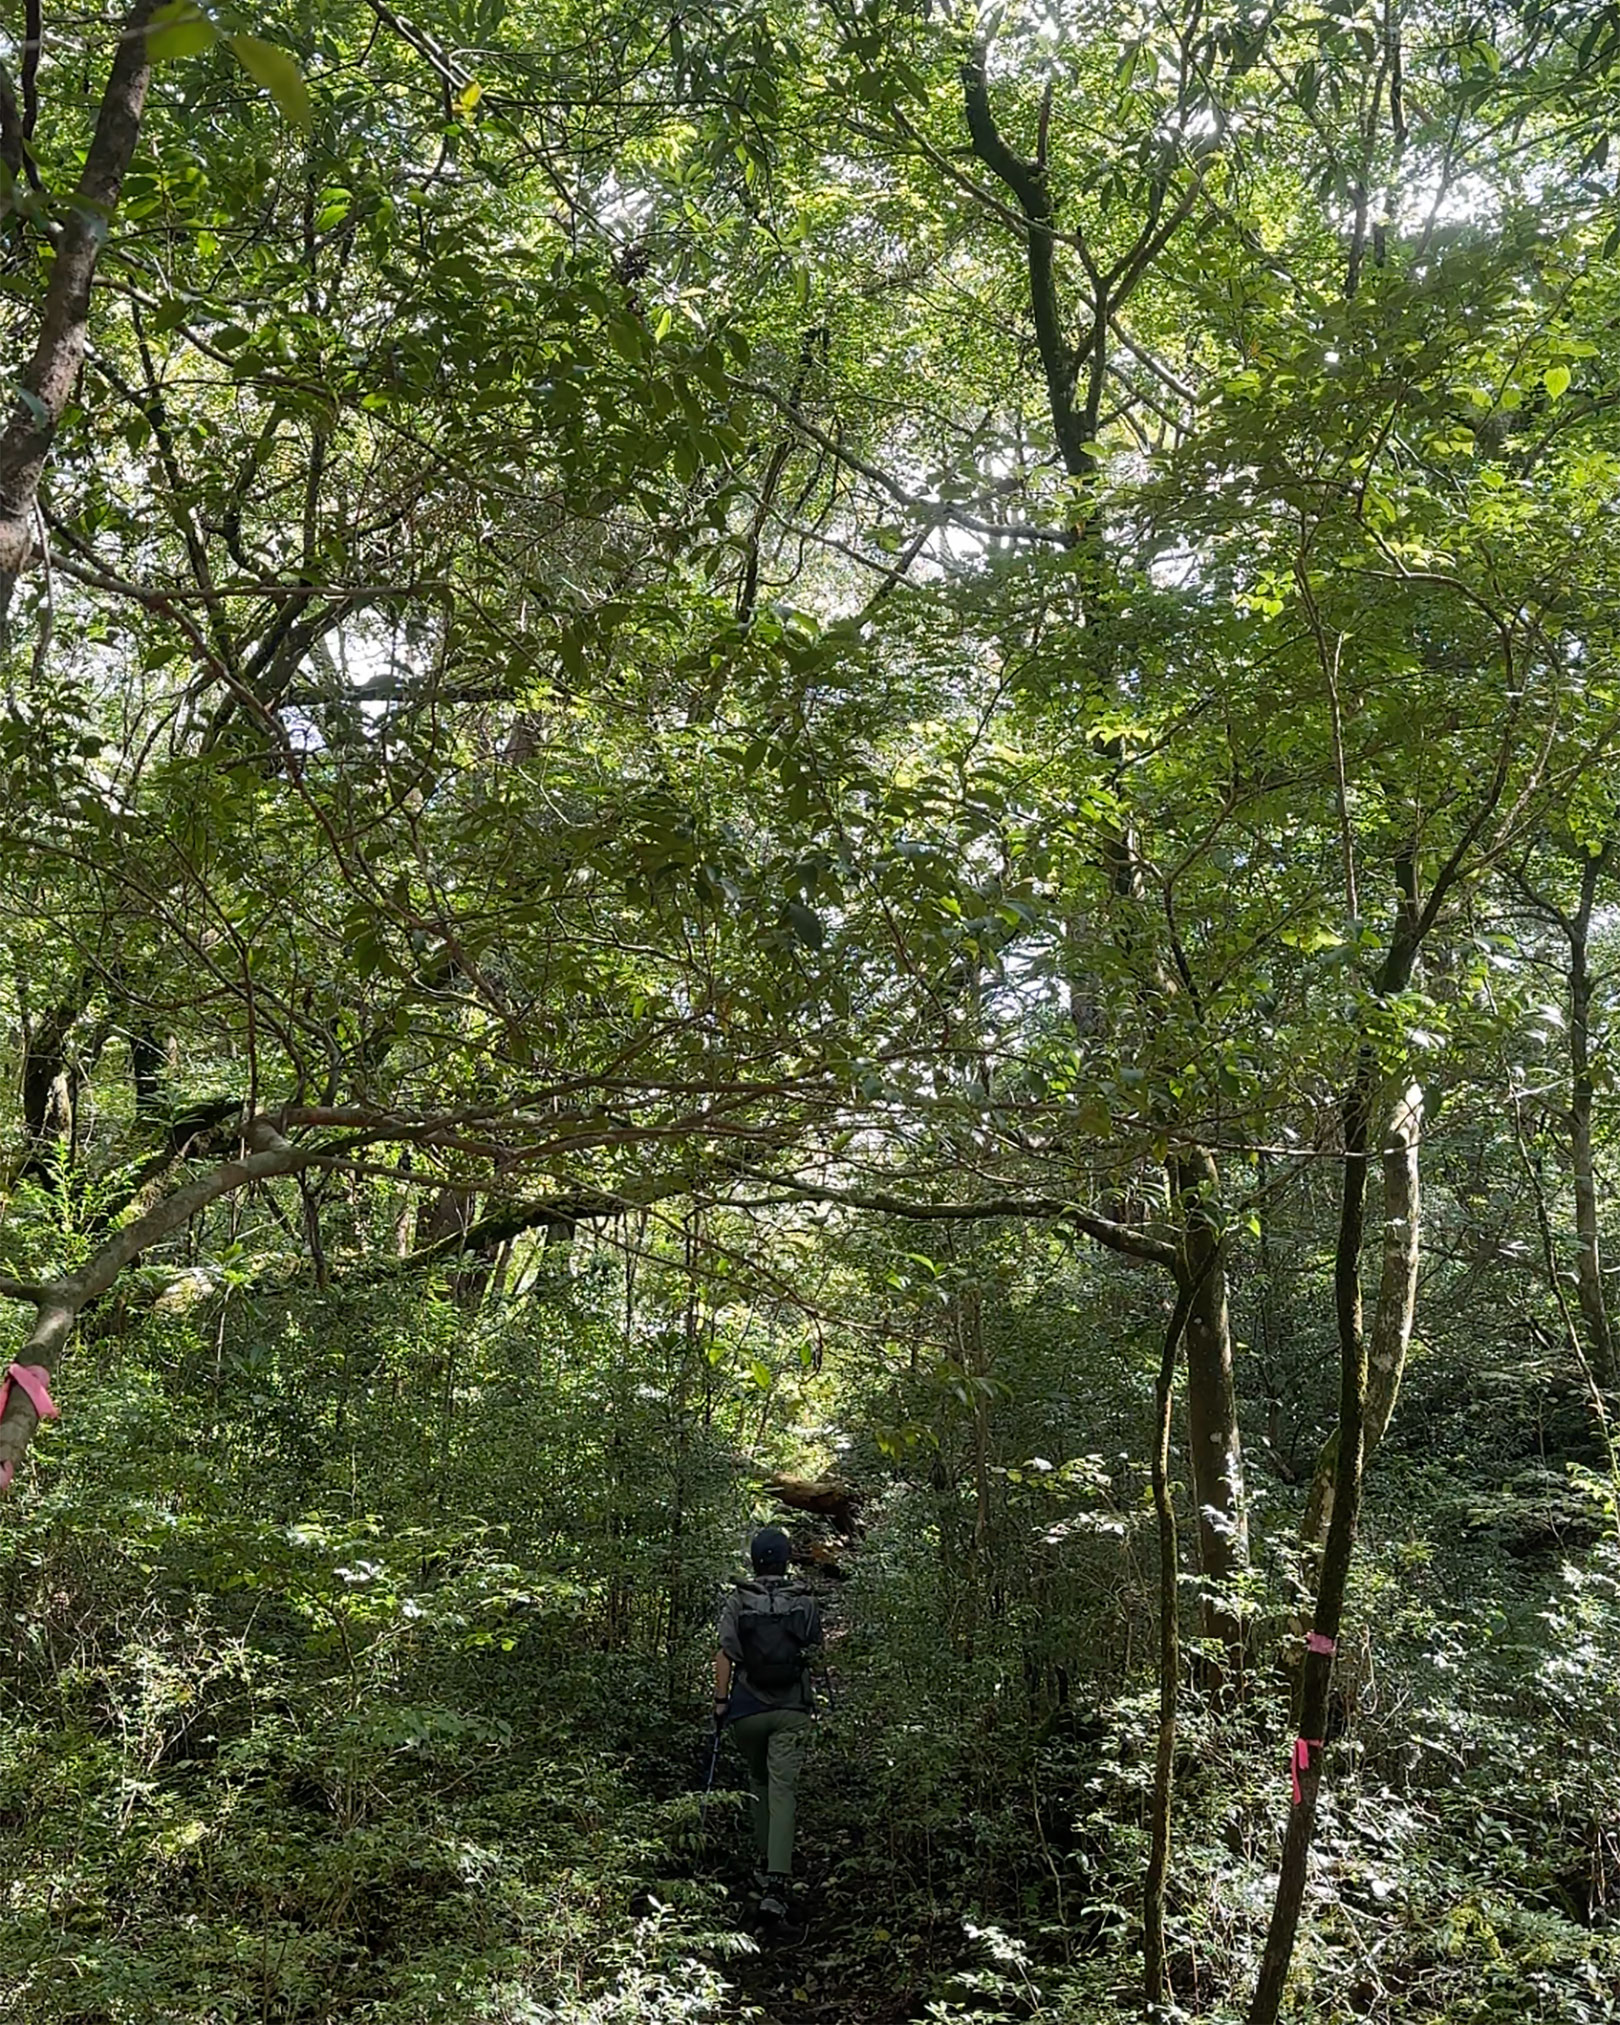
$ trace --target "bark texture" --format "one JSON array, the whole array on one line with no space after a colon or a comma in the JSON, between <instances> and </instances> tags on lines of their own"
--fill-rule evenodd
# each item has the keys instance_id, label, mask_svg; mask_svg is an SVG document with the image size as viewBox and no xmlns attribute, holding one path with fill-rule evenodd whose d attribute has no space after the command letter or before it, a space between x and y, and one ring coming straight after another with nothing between
<instances>
[{"instance_id":1,"label":"bark texture","mask_svg":"<svg viewBox=\"0 0 1620 2025\"><path fill-rule=\"evenodd\" d=\"M1174 1383L1178 1346L1199 1293L1198 1281L1184 1280L1166 1334L1156 1386L1156 1421L1152 1468L1152 1490L1158 1529L1159 1566L1159 1712L1151 1818L1150 1854L1144 1884L1144 1999L1151 2017L1169 1998L1165 1929L1165 1893L1171 1846L1174 1759L1180 1667L1178 1530L1170 1482L1170 1462L1174 1409Z\"/></svg>"},{"instance_id":2,"label":"bark texture","mask_svg":"<svg viewBox=\"0 0 1620 2025\"><path fill-rule=\"evenodd\" d=\"M1383 1243L1378 1293L1368 1348L1368 1371L1364 1426L1364 1463L1370 1459L1387 1431L1397 1399L1414 1325L1419 1264L1420 1210L1419 1150L1424 1102L1423 1088L1413 1080L1393 1106L1383 1145ZM1332 1518L1339 1435L1336 1430L1320 1452L1301 1530L1307 1549L1320 1549Z\"/></svg>"},{"instance_id":3,"label":"bark texture","mask_svg":"<svg viewBox=\"0 0 1620 2025\"><path fill-rule=\"evenodd\" d=\"M1604 1390L1613 1390L1620 1374L1604 1285L1593 1147L1594 1080L1592 1058L1591 1016L1594 986L1589 961L1590 926L1599 884L1609 863L1612 846L1584 860L1578 909L1564 924L1569 944L1570 1047L1571 1065L1570 1133L1577 1236L1577 1295L1593 1380Z\"/></svg>"},{"instance_id":4,"label":"bark texture","mask_svg":"<svg viewBox=\"0 0 1620 2025\"><path fill-rule=\"evenodd\" d=\"M85 358L93 277L137 142L151 71L147 31L156 0L138 0L125 19L98 112L86 163L59 234L36 349L20 376L18 395L0 439L0 626L7 621L16 584L33 551L39 484L58 428Z\"/></svg>"},{"instance_id":5,"label":"bark texture","mask_svg":"<svg viewBox=\"0 0 1620 2025\"><path fill-rule=\"evenodd\" d=\"M1359 1518L1365 1456L1369 1359L1363 1323L1361 1272L1370 1127L1379 1084L1378 1066L1370 1044L1363 1041L1341 1107L1344 1164L1334 1270L1335 1309L1340 1355L1340 1389L1332 1504L1301 1684L1299 1735L1294 1746L1294 1796L1286 1828L1278 1883L1248 2025L1276 2025L1297 1935L1320 1786L1330 1683ZM1396 917L1390 944L1374 986L1378 1000L1387 1002L1409 986L1424 939L1455 880L1475 831L1471 829L1442 869L1426 901L1420 904L1415 850L1403 851L1395 865ZM1414 1122L1411 1157L1417 1160Z\"/></svg>"},{"instance_id":6,"label":"bark texture","mask_svg":"<svg viewBox=\"0 0 1620 2025\"><path fill-rule=\"evenodd\" d=\"M1199 1564L1206 1585L1202 1614L1204 1636L1221 1641L1228 1672L1240 1684L1245 1646L1243 1618L1231 1600L1232 1588L1249 1563L1241 1439L1238 1422L1223 1237L1215 1217L1220 1178L1209 1150L1194 1146L1174 1155L1170 1170L1171 1188L1181 1210L1183 1237L1175 1275L1189 1302L1186 1323L1188 1441L1190 1474L1197 1513Z\"/></svg>"},{"instance_id":7,"label":"bark texture","mask_svg":"<svg viewBox=\"0 0 1620 2025\"><path fill-rule=\"evenodd\" d=\"M1354 1081L1343 1102L1344 1168L1334 1279L1341 1362L1336 1488L1303 1678L1299 1735L1295 1748L1295 1797L1288 1820L1277 1890L1248 2025L1276 2025L1297 1932L1319 1793L1330 1681L1359 1514L1367 1385L1367 1353L1363 1330L1360 1260L1364 1223L1369 1115L1376 1073L1371 1051L1364 1048Z\"/></svg>"},{"instance_id":8,"label":"bark texture","mask_svg":"<svg viewBox=\"0 0 1620 2025\"><path fill-rule=\"evenodd\" d=\"M73 1033L87 1008L91 980L82 978L74 989L27 1028L22 1069L22 1109L30 1153L20 1173L48 1182L65 1143L71 1142L77 1103L85 1076L83 1052L73 1046Z\"/></svg>"}]
</instances>

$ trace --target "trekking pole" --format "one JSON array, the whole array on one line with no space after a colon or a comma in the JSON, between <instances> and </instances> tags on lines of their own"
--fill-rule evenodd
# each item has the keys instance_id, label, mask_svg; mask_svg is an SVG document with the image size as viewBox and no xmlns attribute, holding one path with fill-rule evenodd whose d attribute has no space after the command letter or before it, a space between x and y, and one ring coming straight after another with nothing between
<instances>
[{"instance_id":1,"label":"trekking pole","mask_svg":"<svg viewBox=\"0 0 1620 2025\"><path fill-rule=\"evenodd\" d=\"M710 1755L706 1777L700 1801L700 1835L706 1835L706 1810L711 1795L723 1738L723 1727L716 1724L713 1747Z\"/></svg>"}]
</instances>

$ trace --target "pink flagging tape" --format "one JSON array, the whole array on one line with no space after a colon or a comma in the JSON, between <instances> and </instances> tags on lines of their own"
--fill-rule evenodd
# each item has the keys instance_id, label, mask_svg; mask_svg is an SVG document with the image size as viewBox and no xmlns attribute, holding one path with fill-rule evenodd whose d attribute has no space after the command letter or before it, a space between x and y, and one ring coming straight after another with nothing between
<instances>
[{"instance_id":1,"label":"pink flagging tape","mask_svg":"<svg viewBox=\"0 0 1620 2025\"><path fill-rule=\"evenodd\" d=\"M1309 1771L1311 1750L1322 1750L1323 1740L1300 1737L1295 1740L1291 1760L1293 1804L1301 1804L1303 1796L1300 1773Z\"/></svg>"},{"instance_id":2,"label":"pink flagging tape","mask_svg":"<svg viewBox=\"0 0 1620 2025\"><path fill-rule=\"evenodd\" d=\"M0 1418L3 1418L13 1381L27 1394L40 1420L60 1418L59 1411L48 1389L49 1371L44 1367L12 1363L0 1381ZM14 1465L9 1460L0 1465L0 1491L8 1488L14 1473Z\"/></svg>"},{"instance_id":3,"label":"pink flagging tape","mask_svg":"<svg viewBox=\"0 0 1620 2025\"><path fill-rule=\"evenodd\" d=\"M9 1389L9 1381L15 1381L29 1397L40 1419L59 1419L59 1410L48 1391L49 1371L43 1366L24 1366L13 1362L6 1375L6 1391L0 1391L0 1414L3 1414L5 1398Z\"/></svg>"},{"instance_id":4,"label":"pink flagging tape","mask_svg":"<svg viewBox=\"0 0 1620 2025\"><path fill-rule=\"evenodd\" d=\"M1336 1640L1312 1629L1306 1636L1306 1647L1308 1652L1333 1656L1336 1651Z\"/></svg>"}]
</instances>

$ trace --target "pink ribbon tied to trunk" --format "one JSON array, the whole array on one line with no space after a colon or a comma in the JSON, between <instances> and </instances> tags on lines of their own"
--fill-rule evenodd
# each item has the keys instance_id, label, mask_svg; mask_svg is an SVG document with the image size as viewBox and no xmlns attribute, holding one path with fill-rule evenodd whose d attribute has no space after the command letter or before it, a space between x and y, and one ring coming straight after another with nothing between
<instances>
[{"instance_id":1,"label":"pink ribbon tied to trunk","mask_svg":"<svg viewBox=\"0 0 1620 2025\"><path fill-rule=\"evenodd\" d=\"M1336 1651L1336 1640L1313 1629L1306 1636L1306 1648L1309 1653L1323 1654L1332 1657Z\"/></svg>"},{"instance_id":2,"label":"pink ribbon tied to trunk","mask_svg":"<svg viewBox=\"0 0 1620 2025\"><path fill-rule=\"evenodd\" d=\"M1303 1797L1301 1774L1310 1770L1310 1753L1313 1749L1319 1751L1324 1748L1323 1740L1300 1737L1295 1740L1291 1760L1293 1802L1296 1806L1302 1803Z\"/></svg>"},{"instance_id":3,"label":"pink ribbon tied to trunk","mask_svg":"<svg viewBox=\"0 0 1620 2025\"><path fill-rule=\"evenodd\" d=\"M44 1367L12 1363L0 1381L0 1419L3 1419L13 1382L17 1384L31 1401L40 1420L59 1418L59 1411L50 1394L48 1387L49 1371ZM13 1463L7 1459L0 1467L0 1490L7 1488L12 1480L14 1469Z\"/></svg>"}]
</instances>

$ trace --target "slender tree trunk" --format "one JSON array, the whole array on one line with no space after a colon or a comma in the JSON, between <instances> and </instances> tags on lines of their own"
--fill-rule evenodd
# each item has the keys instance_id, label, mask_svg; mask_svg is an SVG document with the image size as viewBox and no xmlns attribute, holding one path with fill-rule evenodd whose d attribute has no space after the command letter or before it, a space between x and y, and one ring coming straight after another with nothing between
<instances>
[{"instance_id":1,"label":"slender tree trunk","mask_svg":"<svg viewBox=\"0 0 1620 2025\"><path fill-rule=\"evenodd\" d=\"M1344 1172L1334 1278L1341 1367L1336 1485L1314 1616L1304 1667L1299 1736L1294 1746L1293 1793L1277 1889L1248 2025L1275 2025L1292 1956L1303 1899L1320 1783L1330 1679L1359 1516L1367 1384L1367 1355L1363 1332L1360 1263L1364 1221L1369 1113L1377 1069L1370 1051L1364 1048L1355 1079L1343 1105Z\"/></svg>"},{"instance_id":2,"label":"slender tree trunk","mask_svg":"<svg viewBox=\"0 0 1620 2025\"><path fill-rule=\"evenodd\" d=\"M984 1340L981 1288L972 1284L962 1287L955 1300L954 1327L958 1357L971 1389L972 1461L974 1493L972 1548L979 1586L989 1580L992 1522L990 1470L990 1435L988 1365Z\"/></svg>"},{"instance_id":3,"label":"slender tree trunk","mask_svg":"<svg viewBox=\"0 0 1620 2025\"><path fill-rule=\"evenodd\" d=\"M1424 1115L1424 1091L1414 1079L1407 1084L1392 1110L1382 1149L1383 1191L1383 1244L1378 1295L1369 1347L1364 1447L1369 1458L1383 1439L1394 1413L1414 1325L1419 1272L1419 1242L1421 1229L1420 1144Z\"/></svg>"},{"instance_id":4,"label":"slender tree trunk","mask_svg":"<svg viewBox=\"0 0 1620 2025\"><path fill-rule=\"evenodd\" d=\"M1370 1460L1388 1428L1397 1399L1413 1329L1418 1278L1420 1221L1419 1152L1424 1096L1420 1084L1410 1082L1393 1107L1383 1146L1383 1244L1378 1295L1368 1347L1368 1372L1364 1427L1364 1464ZM1319 1550L1325 1540L1332 1514L1339 1434L1336 1430L1320 1452L1301 1530L1307 1550Z\"/></svg>"},{"instance_id":5,"label":"slender tree trunk","mask_svg":"<svg viewBox=\"0 0 1620 2025\"><path fill-rule=\"evenodd\" d=\"M147 30L157 0L137 0L124 20L83 171L57 241L36 348L20 376L18 395L0 439L0 627L7 621L16 583L32 552L39 486L57 429L73 393L85 357L93 276L136 145L151 71Z\"/></svg>"},{"instance_id":6,"label":"slender tree trunk","mask_svg":"<svg viewBox=\"0 0 1620 2025\"><path fill-rule=\"evenodd\" d=\"M1042 113L1034 157L1021 156L1007 141L994 115L989 85L989 38L975 42L960 70L964 116L972 152L1011 195L1021 216L1029 306L1059 460L1073 487L1068 539L1102 605L1112 574L1095 509L1096 440L1107 381L1109 332L1126 286L1105 279L1088 252L1082 261L1093 291L1084 306L1090 328L1078 351L1057 274L1057 213L1047 157L1048 116ZM1203 1629L1226 1649L1228 1672L1241 1682L1244 1628L1230 1601L1234 1580L1247 1565L1248 1547L1226 1281L1217 1213L1218 1176L1212 1155L1197 1146L1175 1156L1170 1185L1186 1211L1177 1286L1196 1290L1187 1322L1189 1441L1205 1597ZM1139 856L1124 823L1105 849L1111 880L1122 900L1137 899L1142 885ZM1166 248L1182 213L1140 220L1134 252L1143 273ZM1196 1006L1192 978L1178 948L1179 977L1156 962L1154 988L1171 998L1183 989Z\"/></svg>"},{"instance_id":7,"label":"slender tree trunk","mask_svg":"<svg viewBox=\"0 0 1620 2025\"><path fill-rule=\"evenodd\" d=\"M1150 1854L1144 1884L1144 1996L1150 2017L1155 2014L1169 1997L1164 1926L1165 1889L1170 1859L1174 1760L1180 1664L1178 1532L1169 1476L1174 1407L1174 1381L1178 1346L1202 1284L1194 1278L1183 1282L1166 1334L1156 1386L1156 1421L1152 1468L1152 1490L1158 1528L1159 1560L1159 1716L1152 1801Z\"/></svg>"},{"instance_id":8,"label":"slender tree trunk","mask_svg":"<svg viewBox=\"0 0 1620 2025\"><path fill-rule=\"evenodd\" d=\"M163 1041L146 1026L132 1023L127 1034L137 1118L145 1119L161 1115L164 1101L164 1086L168 1063L168 1051Z\"/></svg>"},{"instance_id":9,"label":"slender tree trunk","mask_svg":"<svg viewBox=\"0 0 1620 2025\"><path fill-rule=\"evenodd\" d=\"M1577 1236L1577 1284L1578 1302L1594 1381L1606 1391L1615 1388L1617 1376L1615 1343L1604 1288L1593 1150L1594 1084L1591 1057L1591 1016L1593 981L1589 966L1590 925L1598 884L1611 854L1606 850L1583 863L1579 908L1566 925L1570 949L1569 969L1571 1085L1570 1114L1571 1150Z\"/></svg>"},{"instance_id":10,"label":"slender tree trunk","mask_svg":"<svg viewBox=\"0 0 1620 2025\"><path fill-rule=\"evenodd\" d=\"M1536 890L1521 873L1516 882L1534 908L1560 927L1568 946L1570 1094L1568 1118L1577 1243L1576 1280L1580 1326L1572 1346L1584 1352L1591 1382L1604 1392L1620 1384L1620 1359L1604 1286L1594 1152L1594 1081L1592 1061L1592 1010L1595 984L1590 971L1590 927L1599 887L1614 861L1617 843L1612 839L1596 852L1576 850L1580 879L1578 904L1570 914L1556 900ZM1557 1275L1556 1251L1548 1258L1548 1274Z\"/></svg>"},{"instance_id":11,"label":"slender tree trunk","mask_svg":"<svg viewBox=\"0 0 1620 2025\"><path fill-rule=\"evenodd\" d=\"M1293 1747L1292 1797L1276 1894L1247 2025L1276 2025L1293 1952L1304 1894L1321 1777L1330 1681L1360 1513L1368 1398L1368 1354L1363 1325L1361 1270L1370 1123L1378 1085L1378 1068L1370 1045L1363 1041L1341 1109L1344 1158L1339 1229L1335 1251L1334 1296L1340 1355L1340 1395L1332 1506L1301 1683L1299 1733ZM1408 988L1425 934L1459 871L1464 846L1459 846L1436 880L1426 904L1419 904L1415 851L1404 851L1396 861L1396 923L1374 990L1384 1002ZM1411 1124L1412 1240L1416 1230L1416 1118Z\"/></svg>"},{"instance_id":12,"label":"slender tree trunk","mask_svg":"<svg viewBox=\"0 0 1620 2025\"><path fill-rule=\"evenodd\" d=\"M1248 1536L1223 1242L1216 1216L1219 1182L1215 1161L1206 1148L1195 1146L1176 1152L1170 1167L1171 1188L1182 1214L1183 1238L1176 1279L1189 1300L1186 1321L1189 1467L1197 1515L1200 1567L1205 1587L1201 1616L1204 1637L1221 1642L1229 1684L1240 1687L1244 1668L1245 1638L1243 1616L1232 1601L1233 1586L1248 1566Z\"/></svg>"},{"instance_id":13,"label":"slender tree trunk","mask_svg":"<svg viewBox=\"0 0 1620 2025\"><path fill-rule=\"evenodd\" d=\"M314 1269L317 1292L324 1296L329 1291L330 1276L320 1216L320 1197L316 1190L310 1186L306 1178L300 1175L299 1185L306 1243Z\"/></svg>"}]
</instances>

